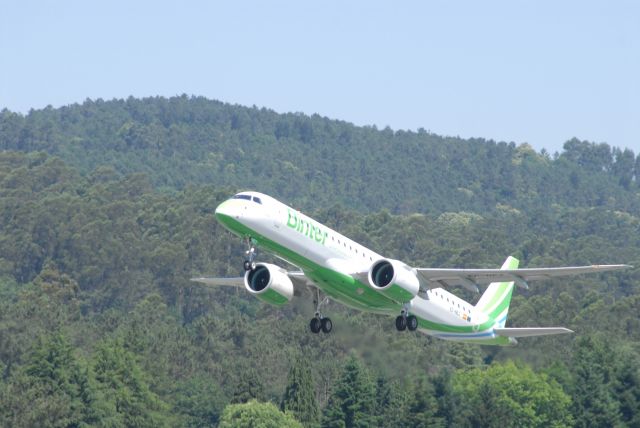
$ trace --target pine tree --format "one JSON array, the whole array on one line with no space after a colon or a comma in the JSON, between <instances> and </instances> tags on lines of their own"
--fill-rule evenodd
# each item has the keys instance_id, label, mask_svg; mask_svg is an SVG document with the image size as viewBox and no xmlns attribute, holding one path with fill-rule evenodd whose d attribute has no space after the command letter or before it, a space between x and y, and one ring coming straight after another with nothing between
<instances>
[{"instance_id":1,"label":"pine tree","mask_svg":"<svg viewBox=\"0 0 640 428\"><path fill-rule=\"evenodd\" d=\"M297 420L301 422L306 427L313 427L317 426L319 418L319 412L314 390L311 371L308 364L308 360L299 357L295 362L289 373L287 386L281 404L281 410L285 412L291 412Z\"/></svg>"},{"instance_id":2,"label":"pine tree","mask_svg":"<svg viewBox=\"0 0 640 428\"><path fill-rule=\"evenodd\" d=\"M94 368L99 391L103 394L105 401L114 404L117 414L111 424L122 424L126 426L149 427L157 427L170 425L167 415L168 405L161 400L150 388L145 374L135 360L135 355L123 347L122 340L113 340L104 343L97 348L94 358Z\"/></svg>"},{"instance_id":3,"label":"pine tree","mask_svg":"<svg viewBox=\"0 0 640 428\"><path fill-rule=\"evenodd\" d=\"M586 336L578 339L574 353L572 369L574 377L573 390L573 411L576 427L596 427L615 426L619 421L620 417L618 405L612 396L613 359L610 352L602 341L596 338Z\"/></svg>"},{"instance_id":4,"label":"pine tree","mask_svg":"<svg viewBox=\"0 0 640 428\"><path fill-rule=\"evenodd\" d=\"M254 367L249 367L241 372L240 376L236 385L231 402L233 404L237 404L246 403L251 400L265 401L264 387L260 377Z\"/></svg>"},{"instance_id":5,"label":"pine tree","mask_svg":"<svg viewBox=\"0 0 640 428\"><path fill-rule=\"evenodd\" d=\"M379 376L376 383L375 415L377 419L376 426L383 428L393 428L398 426L399 421L404 420L407 409L407 395L396 381L388 381L384 376Z\"/></svg>"},{"instance_id":6,"label":"pine tree","mask_svg":"<svg viewBox=\"0 0 640 428\"><path fill-rule=\"evenodd\" d=\"M334 388L324 413L322 424L322 428L363 427L375 426L374 410L375 388L366 370L353 355L345 365L340 378Z\"/></svg>"},{"instance_id":7,"label":"pine tree","mask_svg":"<svg viewBox=\"0 0 640 428\"><path fill-rule=\"evenodd\" d=\"M438 418L436 414L438 410L438 404L435 395L434 386L425 375L420 375L411 389L411 393L407 418L408 425L412 427L421 427L444 426L444 422L442 418Z\"/></svg>"},{"instance_id":8,"label":"pine tree","mask_svg":"<svg viewBox=\"0 0 640 428\"><path fill-rule=\"evenodd\" d=\"M78 426L94 424L108 416L102 407L88 369L79 358L74 355L73 348L63 335L55 332L36 346L26 366L12 375L6 388L0 388L0 426L40 426L51 425Z\"/></svg>"}]
</instances>

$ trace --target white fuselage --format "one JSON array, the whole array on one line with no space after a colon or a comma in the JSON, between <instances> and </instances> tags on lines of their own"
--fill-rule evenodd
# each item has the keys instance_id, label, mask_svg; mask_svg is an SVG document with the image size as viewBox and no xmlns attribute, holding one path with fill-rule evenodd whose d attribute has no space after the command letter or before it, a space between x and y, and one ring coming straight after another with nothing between
<instances>
[{"instance_id":1,"label":"white fuselage","mask_svg":"<svg viewBox=\"0 0 640 428\"><path fill-rule=\"evenodd\" d=\"M493 338L492 325L487 328L488 316L469 303L441 288L434 288L422 291L419 296L401 304L384 298L366 281L362 279L376 261L383 259L381 255L367 248L297 211L266 195L255 192L245 192L249 199L231 199L220 205L216 211L216 215L222 224L237 235L254 239L259 246L297 266L313 281L315 285L335 300L352 307L371 312L398 315L403 309L418 317L420 329L426 333L446 339L467 340L480 340ZM504 324L504 320L496 320L496 325Z\"/></svg>"}]
</instances>

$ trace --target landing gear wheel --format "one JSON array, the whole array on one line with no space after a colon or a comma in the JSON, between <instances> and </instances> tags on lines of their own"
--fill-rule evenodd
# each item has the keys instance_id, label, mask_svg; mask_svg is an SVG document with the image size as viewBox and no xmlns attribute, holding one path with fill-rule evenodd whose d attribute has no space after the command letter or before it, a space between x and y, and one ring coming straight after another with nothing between
<instances>
[{"instance_id":1,"label":"landing gear wheel","mask_svg":"<svg viewBox=\"0 0 640 428\"><path fill-rule=\"evenodd\" d=\"M407 318L404 316L401 315L396 318L395 323L396 327L398 331L404 331L407 327Z\"/></svg>"},{"instance_id":2,"label":"landing gear wheel","mask_svg":"<svg viewBox=\"0 0 640 428\"><path fill-rule=\"evenodd\" d=\"M319 333L322 326L321 325L321 320L315 317L311 319L310 324L310 328L312 333Z\"/></svg>"},{"instance_id":3,"label":"landing gear wheel","mask_svg":"<svg viewBox=\"0 0 640 428\"><path fill-rule=\"evenodd\" d=\"M323 332L326 333L330 333L332 329L332 320L331 322L330 318L322 318L321 321L321 327Z\"/></svg>"},{"instance_id":4,"label":"landing gear wheel","mask_svg":"<svg viewBox=\"0 0 640 428\"><path fill-rule=\"evenodd\" d=\"M418 327L418 318L413 315L411 315L406 318L407 327L409 331L415 331Z\"/></svg>"},{"instance_id":5,"label":"landing gear wheel","mask_svg":"<svg viewBox=\"0 0 640 428\"><path fill-rule=\"evenodd\" d=\"M246 260L243 264L244 270L247 271L252 270L252 263L250 261Z\"/></svg>"}]
</instances>

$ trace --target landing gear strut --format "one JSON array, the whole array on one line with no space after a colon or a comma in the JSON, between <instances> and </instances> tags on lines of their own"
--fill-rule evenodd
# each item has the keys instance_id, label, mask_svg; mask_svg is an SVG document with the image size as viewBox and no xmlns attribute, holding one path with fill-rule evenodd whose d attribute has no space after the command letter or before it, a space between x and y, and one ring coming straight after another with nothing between
<instances>
[{"instance_id":1,"label":"landing gear strut","mask_svg":"<svg viewBox=\"0 0 640 428\"><path fill-rule=\"evenodd\" d=\"M245 252L245 259L243 265L245 271L254 270L256 266L255 260L257 253L253 239L248 237L246 240L247 248L248 248Z\"/></svg>"},{"instance_id":2,"label":"landing gear strut","mask_svg":"<svg viewBox=\"0 0 640 428\"><path fill-rule=\"evenodd\" d=\"M321 308L329 302L329 297L324 297L321 301L320 296L320 292L317 288L314 299L314 303L316 306L316 310L314 318L311 319L310 324L310 329L312 333L318 333L321 331L325 333L330 333L332 329L332 322L330 318L323 316L321 312Z\"/></svg>"},{"instance_id":3,"label":"landing gear strut","mask_svg":"<svg viewBox=\"0 0 640 428\"><path fill-rule=\"evenodd\" d=\"M400 315L396 318L395 323L397 331L403 331L407 329L410 331L415 331L418 327L418 321L417 317L413 315L409 315L407 310L403 309Z\"/></svg>"}]
</instances>

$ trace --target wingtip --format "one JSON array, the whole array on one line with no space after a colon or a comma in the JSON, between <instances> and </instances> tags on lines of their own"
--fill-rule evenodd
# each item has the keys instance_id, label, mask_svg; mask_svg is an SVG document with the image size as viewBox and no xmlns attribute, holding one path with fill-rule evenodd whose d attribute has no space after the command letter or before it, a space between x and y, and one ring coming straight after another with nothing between
<instances>
[{"instance_id":1,"label":"wingtip","mask_svg":"<svg viewBox=\"0 0 640 428\"><path fill-rule=\"evenodd\" d=\"M592 265L593 268L601 270L619 270L632 268L634 267L633 265L625 264L613 264L611 265Z\"/></svg>"}]
</instances>

